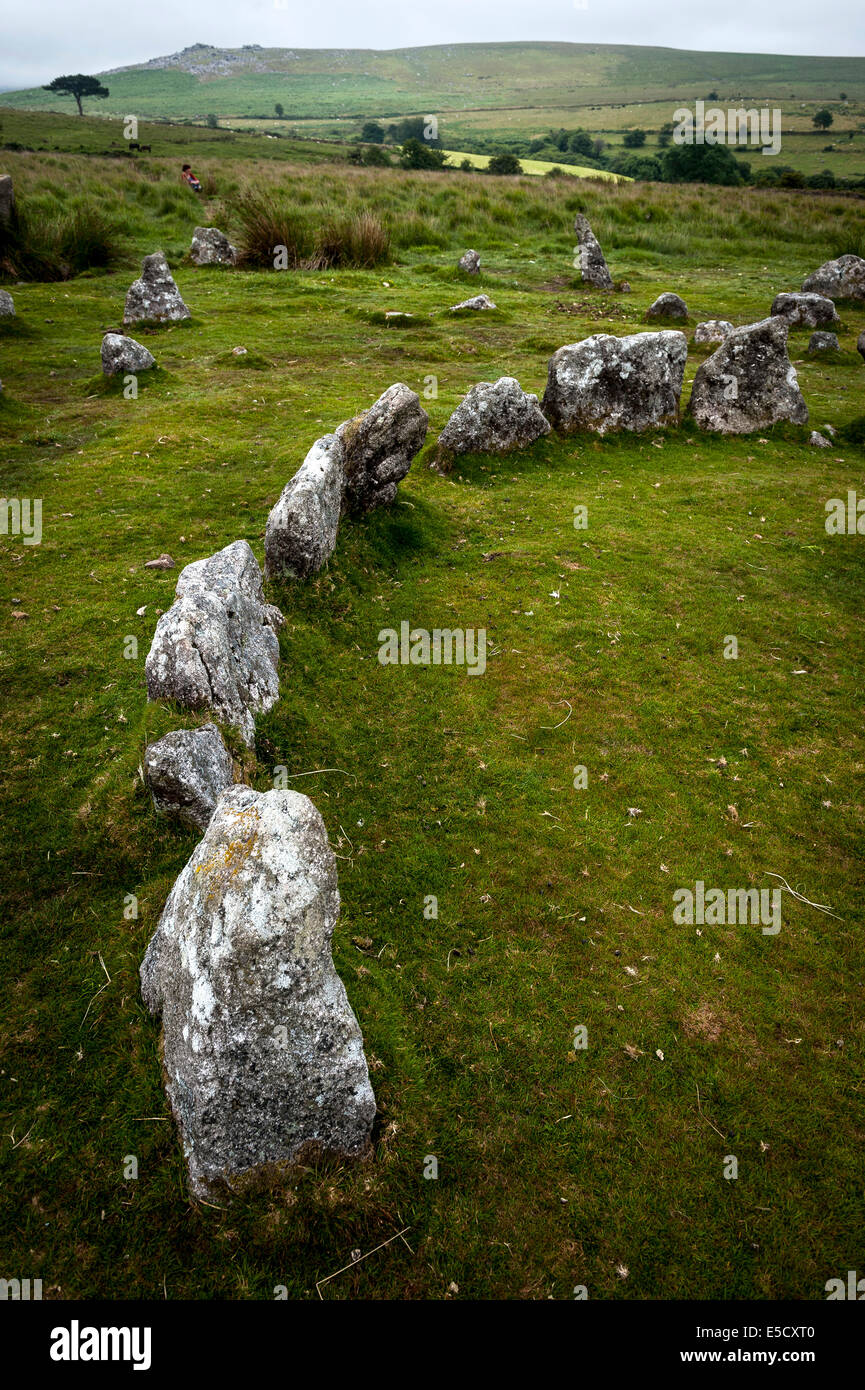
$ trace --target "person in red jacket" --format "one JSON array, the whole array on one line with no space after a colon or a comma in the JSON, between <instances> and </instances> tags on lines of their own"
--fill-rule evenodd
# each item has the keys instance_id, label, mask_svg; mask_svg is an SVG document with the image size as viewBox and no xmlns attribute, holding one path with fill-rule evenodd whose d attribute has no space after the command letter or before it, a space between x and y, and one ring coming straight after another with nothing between
<instances>
[{"instance_id":1,"label":"person in red jacket","mask_svg":"<svg viewBox=\"0 0 865 1390\"><path fill-rule=\"evenodd\" d=\"M195 176L189 164L182 165L182 177L187 183L191 189L197 193L201 193L202 189L201 183Z\"/></svg>"}]
</instances>

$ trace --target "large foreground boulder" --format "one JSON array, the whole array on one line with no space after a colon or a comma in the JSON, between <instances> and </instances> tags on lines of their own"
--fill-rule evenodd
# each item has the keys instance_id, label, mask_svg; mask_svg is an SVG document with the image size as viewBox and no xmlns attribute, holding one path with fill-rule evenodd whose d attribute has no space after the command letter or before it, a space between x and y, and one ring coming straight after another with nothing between
<instances>
[{"instance_id":1,"label":"large foreground boulder","mask_svg":"<svg viewBox=\"0 0 865 1390\"><path fill-rule=\"evenodd\" d=\"M11 317L15 317L15 309L13 297L8 291L0 289L0 318Z\"/></svg>"},{"instance_id":2,"label":"large foreground boulder","mask_svg":"<svg viewBox=\"0 0 865 1390\"><path fill-rule=\"evenodd\" d=\"M754 324L735 328L718 350L698 367L687 411L702 429L724 433L747 433L767 428L781 420L804 424L808 419L808 410L799 388L797 375L787 353L788 324L782 316L774 316Z\"/></svg>"},{"instance_id":3,"label":"large foreground boulder","mask_svg":"<svg viewBox=\"0 0 865 1390\"><path fill-rule=\"evenodd\" d=\"M770 312L772 316L781 316L785 318L790 327L816 328L833 326L840 323L840 318L832 300L818 293L780 293L774 299Z\"/></svg>"},{"instance_id":4,"label":"large foreground boulder","mask_svg":"<svg viewBox=\"0 0 865 1390\"><path fill-rule=\"evenodd\" d=\"M130 286L125 300L124 323L149 322L159 323L180 321L190 318L190 312L183 300L169 269L164 253L160 251L144 257L141 277Z\"/></svg>"},{"instance_id":5,"label":"large foreground boulder","mask_svg":"<svg viewBox=\"0 0 865 1390\"><path fill-rule=\"evenodd\" d=\"M817 293L834 300L839 299L865 300L865 259L855 254L845 254L834 260L828 261L807 277L802 286L803 291Z\"/></svg>"},{"instance_id":6,"label":"large foreground boulder","mask_svg":"<svg viewBox=\"0 0 865 1390\"><path fill-rule=\"evenodd\" d=\"M107 376L123 373L136 374L153 368L157 364L148 349L131 337L115 333L106 333L103 338L101 349L102 372Z\"/></svg>"},{"instance_id":7,"label":"large foreground boulder","mask_svg":"<svg viewBox=\"0 0 865 1390\"><path fill-rule=\"evenodd\" d=\"M223 723L237 727L249 747L255 742L255 714L271 709L279 695L277 668L279 651L277 631L284 619L276 608L264 602L261 572L247 541L239 540L208 558L188 564L179 574L174 604L159 620L144 668L149 699L168 699L190 709L211 709Z\"/></svg>"},{"instance_id":8,"label":"large foreground boulder","mask_svg":"<svg viewBox=\"0 0 865 1390\"><path fill-rule=\"evenodd\" d=\"M503 377L494 383L483 382L473 386L450 418L439 438L436 462L441 465L454 455L469 452L503 454L526 447L550 431L550 424L539 408L537 396L524 392L516 378Z\"/></svg>"},{"instance_id":9,"label":"large foreground boulder","mask_svg":"<svg viewBox=\"0 0 865 1390\"><path fill-rule=\"evenodd\" d=\"M345 455L342 442L334 433L316 441L299 470L286 486L268 517L265 534L266 575L273 577L288 575L302 579L320 570L334 552L341 513L345 481Z\"/></svg>"},{"instance_id":10,"label":"large foreground boulder","mask_svg":"<svg viewBox=\"0 0 865 1390\"><path fill-rule=\"evenodd\" d=\"M190 258L193 264L200 266L221 265L235 266L237 259L237 251L222 231L214 227L195 227L190 250Z\"/></svg>"},{"instance_id":11,"label":"large foreground boulder","mask_svg":"<svg viewBox=\"0 0 865 1390\"><path fill-rule=\"evenodd\" d=\"M688 344L684 334L674 329L636 334L620 338L600 333L579 343L561 347L550 360L547 385L541 406L544 414L554 427L562 431L593 430L601 434L615 430L639 431L677 421Z\"/></svg>"},{"instance_id":12,"label":"large foreground boulder","mask_svg":"<svg viewBox=\"0 0 865 1390\"><path fill-rule=\"evenodd\" d=\"M413 459L424 443L428 426L428 415L421 407L418 395L403 383L396 383L386 390L371 408L350 420L343 422L335 431L344 448L345 485L344 504L350 511L363 512L391 503L396 497L398 483L408 473Z\"/></svg>"},{"instance_id":13,"label":"large foreground boulder","mask_svg":"<svg viewBox=\"0 0 865 1390\"><path fill-rule=\"evenodd\" d=\"M576 214L574 229L577 240L581 274L584 282L601 289L613 289L613 280L600 245L592 230L588 220L583 214Z\"/></svg>"},{"instance_id":14,"label":"large foreground boulder","mask_svg":"<svg viewBox=\"0 0 865 1390\"><path fill-rule=\"evenodd\" d=\"M182 1138L192 1192L200 1196L266 1166L325 1153L358 1158L368 1152L376 1109L359 1027L331 957L331 939L339 908L336 866L321 816L308 797L283 789L262 793L238 785L223 794L203 838L174 885L141 967L142 994L149 1011L162 1017L166 1088Z\"/></svg>"},{"instance_id":15,"label":"large foreground boulder","mask_svg":"<svg viewBox=\"0 0 865 1390\"><path fill-rule=\"evenodd\" d=\"M202 831L206 830L219 797L234 781L232 760L219 730L211 721L196 729L172 731L146 747L143 760L144 779L151 793L156 813L172 816L193 825Z\"/></svg>"}]
</instances>

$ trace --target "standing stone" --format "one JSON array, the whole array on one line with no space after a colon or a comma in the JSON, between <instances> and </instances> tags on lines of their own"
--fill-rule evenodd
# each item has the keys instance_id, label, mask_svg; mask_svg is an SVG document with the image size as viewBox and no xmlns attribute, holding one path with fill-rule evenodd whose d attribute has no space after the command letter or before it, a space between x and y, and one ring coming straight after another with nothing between
<instances>
[{"instance_id":1,"label":"standing stone","mask_svg":"<svg viewBox=\"0 0 865 1390\"><path fill-rule=\"evenodd\" d=\"M840 323L840 317L831 298L815 293L781 293L776 296L772 304L770 312L772 316L783 316L791 327L810 327L814 328L832 326Z\"/></svg>"},{"instance_id":2,"label":"standing stone","mask_svg":"<svg viewBox=\"0 0 865 1390\"><path fill-rule=\"evenodd\" d=\"M347 507L356 512L364 512L378 506L390 504L396 497L398 482L408 473L413 459L424 443L428 426L428 414L421 408L418 395L403 383L396 383L387 389L371 408L339 426L336 433L343 445L346 482L344 500Z\"/></svg>"},{"instance_id":3,"label":"standing stone","mask_svg":"<svg viewBox=\"0 0 865 1390\"><path fill-rule=\"evenodd\" d=\"M860 334L857 341L857 350L865 361L865 329Z\"/></svg>"},{"instance_id":4,"label":"standing stone","mask_svg":"<svg viewBox=\"0 0 865 1390\"><path fill-rule=\"evenodd\" d=\"M271 578L287 574L302 579L320 570L335 550L345 482L345 457L342 442L334 433L316 441L300 468L284 489L267 520L265 536L266 574Z\"/></svg>"},{"instance_id":5,"label":"standing stone","mask_svg":"<svg viewBox=\"0 0 865 1390\"><path fill-rule=\"evenodd\" d=\"M699 344L716 342L721 343L733 329L733 323L723 320L709 320L696 325L694 336L694 343Z\"/></svg>"},{"instance_id":6,"label":"standing stone","mask_svg":"<svg viewBox=\"0 0 865 1390\"><path fill-rule=\"evenodd\" d=\"M220 794L233 784L233 763L219 729L210 722L196 729L174 731L146 747L143 762L144 778L152 796L156 813L171 815L192 824L202 831L206 830Z\"/></svg>"},{"instance_id":7,"label":"standing stone","mask_svg":"<svg viewBox=\"0 0 865 1390\"><path fill-rule=\"evenodd\" d=\"M0 318L11 317L15 317L15 308L13 298L9 292L4 290L0 289Z\"/></svg>"},{"instance_id":8,"label":"standing stone","mask_svg":"<svg viewBox=\"0 0 865 1390\"><path fill-rule=\"evenodd\" d=\"M686 336L676 329L636 334L620 338L603 333L561 348L550 359L547 385L542 404L543 413L555 428L566 432L583 429L603 433L619 429L639 431L677 421L687 350Z\"/></svg>"},{"instance_id":9,"label":"standing stone","mask_svg":"<svg viewBox=\"0 0 865 1390\"><path fill-rule=\"evenodd\" d=\"M12 175L2 174L0 178L0 227L7 227L15 221L16 217L15 199Z\"/></svg>"},{"instance_id":10,"label":"standing stone","mask_svg":"<svg viewBox=\"0 0 865 1390\"><path fill-rule=\"evenodd\" d=\"M264 603L261 572L247 541L239 540L208 558L188 564L179 574L174 604L159 619L144 669L149 699L169 699L189 709L212 709L224 724L238 727L248 747L255 741L255 714L271 709L279 696L277 630L284 620L276 607Z\"/></svg>"},{"instance_id":11,"label":"standing stone","mask_svg":"<svg viewBox=\"0 0 865 1390\"><path fill-rule=\"evenodd\" d=\"M214 227L195 227L190 250L190 258L197 266L222 265L234 266L237 261L237 251L222 231Z\"/></svg>"},{"instance_id":12,"label":"standing stone","mask_svg":"<svg viewBox=\"0 0 865 1390\"><path fill-rule=\"evenodd\" d=\"M681 321L686 321L688 317L688 309L684 300L673 292L665 292L658 297L649 308L647 312L647 319L657 319Z\"/></svg>"},{"instance_id":13,"label":"standing stone","mask_svg":"<svg viewBox=\"0 0 865 1390\"><path fill-rule=\"evenodd\" d=\"M719 349L699 367L694 379L688 412L702 429L724 433L749 433L784 420L802 424L808 421L808 410L799 388L797 375L787 353L788 324L782 316L774 316L754 324L734 329Z\"/></svg>"},{"instance_id":14,"label":"standing stone","mask_svg":"<svg viewBox=\"0 0 865 1390\"><path fill-rule=\"evenodd\" d=\"M156 365L155 359L146 347L130 337L114 333L107 333L103 339L101 349L102 372L108 376L120 373L130 373L134 374L151 369Z\"/></svg>"},{"instance_id":15,"label":"standing stone","mask_svg":"<svg viewBox=\"0 0 865 1390\"><path fill-rule=\"evenodd\" d=\"M439 438L436 463L443 464L451 455L473 452L503 454L526 447L550 432L550 425L539 408L537 396L524 392L516 378L503 377L494 383L483 382L473 386L450 418Z\"/></svg>"},{"instance_id":16,"label":"standing stone","mask_svg":"<svg viewBox=\"0 0 865 1390\"><path fill-rule=\"evenodd\" d=\"M181 296L168 267L164 253L160 251L144 257L141 277L130 286L125 300L124 322L175 322L187 319L192 316Z\"/></svg>"},{"instance_id":17,"label":"standing stone","mask_svg":"<svg viewBox=\"0 0 865 1390\"><path fill-rule=\"evenodd\" d=\"M480 270L480 266L481 262L479 253L475 250L468 250L460 259L458 263L458 268L463 271L469 274L478 274Z\"/></svg>"},{"instance_id":18,"label":"standing stone","mask_svg":"<svg viewBox=\"0 0 865 1390\"><path fill-rule=\"evenodd\" d=\"M803 291L817 293L834 300L839 299L865 300L865 259L853 254L845 254L838 258L827 262L806 278L802 287Z\"/></svg>"},{"instance_id":19,"label":"standing stone","mask_svg":"<svg viewBox=\"0 0 865 1390\"><path fill-rule=\"evenodd\" d=\"M818 331L811 335L808 346L809 354L824 352L840 352L840 343L836 334L824 331Z\"/></svg>"},{"instance_id":20,"label":"standing stone","mask_svg":"<svg viewBox=\"0 0 865 1390\"><path fill-rule=\"evenodd\" d=\"M582 214L577 214L574 225L574 230L577 238L580 261L580 267L583 281L598 288L605 289L613 289L613 281L600 245L596 238L586 217Z\"/></svg>"},{"instance_id":21,"label":"standing stone","mask_svg":"<svg viewBox=\"0 0 865 1390\"><path fill-rule=\"evenodd\" d=\"M376 1109L359 1026L331 957L331 938L340 907L336 866L321 816L308 797L286 789L262 793L237 785L223 793L204 836L175 883L141 967L142 995L149 1011L162 1017L166 1088L182 1139L192 1193L201 1196L267 1165L297 1161L321 1153L360 1158L368 1152Z\"/></svg>"}]
</instances>

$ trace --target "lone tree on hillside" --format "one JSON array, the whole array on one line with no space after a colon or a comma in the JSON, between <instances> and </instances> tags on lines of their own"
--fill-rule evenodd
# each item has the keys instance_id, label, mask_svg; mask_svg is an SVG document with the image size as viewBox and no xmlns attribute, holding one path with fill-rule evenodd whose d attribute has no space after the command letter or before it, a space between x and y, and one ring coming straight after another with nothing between
<instances>
[{"instance_id":1,"label":"lone tree on hillside","mask_svg":"<svg viewBox=\"0 0 865 1390\"><path fill-rule=\"evenodd\" d=\"M647 136L645 131L641 129L635 129L624 132L623 143L625 147L630 149L639 148L645 145Z\"/></svg>"},{"instance_id":2,"label":"lone tree on hillside","mask_svg":"<svg viewBox=\"0 0 865 1390\"><path fill-rule=\"evenodd\" d=\"M275 113L278 118L283 118L284 114L284 108L281 103L277 102L275 105Z\"/></svg>"},{"instance_id":3,"label":"lone tree on hillside","mask_svg":"<svg viewBox=\"0 0 865 1390\"><path fill-rule=\"evenodd\" d=\"M827 108L822 108L816 112L812 119L813 126L818 129L828 129L833 123L834 119L831 111Z\"/></svg>"},{"instance_id":4,"label":"lone tree on hillside","mask_svg":"<svg viewBox=\"0 0 865 1390\"><path fill-rule=\"evenodd\" d=\"M49 84L44 85L44 90L74 97L76 101L79 115L83 117L82 97L108 98L109 94L109 89L103 86L96 77L82 74L59 76Z\"/></svg>"}]
</instances>

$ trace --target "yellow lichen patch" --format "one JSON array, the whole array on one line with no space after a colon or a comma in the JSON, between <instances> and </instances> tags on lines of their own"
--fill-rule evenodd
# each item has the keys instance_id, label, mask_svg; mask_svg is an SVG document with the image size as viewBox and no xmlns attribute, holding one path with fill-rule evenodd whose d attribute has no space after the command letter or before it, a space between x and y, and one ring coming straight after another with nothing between
<instances>
[{"instance_id":1,"label":"yellow lichen patch","mask_svg":"<svg viewBox=\"0 0 865 1390\"><path fill-rule=\"evenodd\" d=\"M253 806L237 812L234 817L241 833L238 837L218 846L211 857L195 867L196 874L203 873L217 876L217 880L209 885L206 899L210 900L232 880L253 854L257 843L257 831L258 813Z\"/></svg>"}]
</instances>

